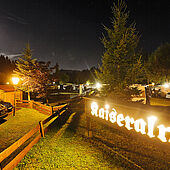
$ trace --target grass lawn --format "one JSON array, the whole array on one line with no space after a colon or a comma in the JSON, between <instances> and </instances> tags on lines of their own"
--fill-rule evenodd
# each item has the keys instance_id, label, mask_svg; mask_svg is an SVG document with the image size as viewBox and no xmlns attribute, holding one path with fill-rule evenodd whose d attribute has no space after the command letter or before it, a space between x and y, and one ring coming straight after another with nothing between
<instances>
[{"instance_id":1,"label":"grass lawn","mask_svg":"<svg viewBox=\"0 0 170 170\"><path fill-rule=\"evenodd\" d=\"M15 169L23 169L21 170L28 169L123 169L120 164L120 160L111 152L106 150L104 151L96 147L85 138L77 133L76 130L79 124L80 113L72 113L72 114L67 111L64 116L65 119L61 118L60 117L53 122L50 129L47 133L45 137L38 142L29 152L25 157L18 165Z\"/></svg>"},{"instance_id":2,"label":"grass lawn","mask_svg":"<svg viewBox=\"0 0 170 170\"><path fill-rule=\"evenodd\" d=\"M34 127L38 124L40 120L43 120L47 118L48 116L41 113L33 109L23 108L17 111L16 110L16 115L15 117L11 115L4 119L8 120L7 121L1 124L0 127L0 152L7 148L8 147L16 141L23 136Z\"/></svg>"},{"instance_id":3,"label":"grass lawn","mask_svg":"<svg viewBox=\"0 0 170 170\"><path fill-rule=\"evenodd\" d=\"M144 169L168 169L168 165L170 161L170 152L168 143L162 143L159 139L155 138L150 138L146 135L142 135L133 130L128 131L126 128L122 127L120 128L116 123L111 127L99 122L95 119L92 122L93 139L84 138L86 122L85 120L86 118L83 112L83 107L80 103L76 103L71 105L71 110L67 110L64 114L53 121L51 125L44 138L41 139L28 153L15 169L22 169L20 170L29 169L139 169L140 167ZM137 110L134 114L139 112Z\"/></svg>"}]
</instances>

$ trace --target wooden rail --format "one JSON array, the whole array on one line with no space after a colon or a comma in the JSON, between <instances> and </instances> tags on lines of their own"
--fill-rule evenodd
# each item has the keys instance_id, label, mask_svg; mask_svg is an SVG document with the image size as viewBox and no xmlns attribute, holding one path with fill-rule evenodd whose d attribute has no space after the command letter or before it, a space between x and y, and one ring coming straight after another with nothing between
<instances>
[{"instance_id":1,"label":"wooden rail","mask_svg":"<svg viewBox=\"0 0 170 170\"><path fill-rule=\"evenodd\" d=\"M66 104L62 104L64 105L54 106L53 108L54 113L55 112L68 105Z\"/></svg>"},{"instance_id":2,"label":"wooden rail","mask_svg":"<svg viewBox=\"0 0 170 170\"><path fill-rule=\"evenodd\" d=\"M27 140L39 130L39 125L36 126L36 127L31 130L25 135L16 142L9 147L5 150L0 153L0 162L1 162L13 152L19 147Z\"/></svg>"},{"instance_id":3,"label":"wooden rail","mask_svg":"<svg viewBox=\"0 0 170 170\"><path fill-rule=\"evenodd\" d=\"M17 107L32 108L37 110L42 113L48 115L52 115L54 111L53 112L53 107L49 106L47 106L39 102L37 102L30 100L31 101L25 100L16 100L16 107Z\"/></svg>"},{"instance_id":4,"label":"wooden rail","mask_svg":"<svg viewBox=\"0 0 170 170\"><path fill-rule=\"evenodd\" d=\"M30 100L32 101L24 100L16 100L16 105L17 107L32 108L39 111L40 112L47 115L51 115L55 113L57 111L66 106L68 105L66 104L61 104L57 106L47 106L43 104L39 103L41 102L37 102Z\"/></svg>"},{"instance_id":5,"label":"wooden rail","mask_svg":"<svg viewBox=\"0 0 170 170\"><path fill-rule=\"evenodd\" d=\"M47 106L40 103L39 102L31 101L31 108L35 109L42 113L49 115L53 114L52 107L51 106Z\"/></svg>"},{"instance_id":6,"label":"wooden rail","mask_svg":"<svg viewBox=\"0 0 170 170\"><path fill-rule=\"evenodd\" d=\"M38 125L31 130L25 135L9 147L0 153L0 163L1 163L9 156L21 146L29 139L35 134L39 131L38 135L23 149L15 158L4 167L1 169L6 170L12 169L17 166L17 165L23 158L32 147L32 146L38 142L41 137L44 137L44 135L47 131L50 124L44 129L43 126L45 124L51 120L53 118L64 113L67 105L60 105L62 106L57 106L55 109L58 107L58 112L56 112L43 121L40 121Z\"/></svg>"}]
</instances>

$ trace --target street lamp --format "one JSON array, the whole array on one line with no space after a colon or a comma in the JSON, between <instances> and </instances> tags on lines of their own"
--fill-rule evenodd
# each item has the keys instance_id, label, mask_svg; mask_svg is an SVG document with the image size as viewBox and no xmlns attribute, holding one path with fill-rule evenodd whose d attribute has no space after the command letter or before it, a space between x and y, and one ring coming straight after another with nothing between
<instances>
[{"instance_id":1,"label":"street lamp","mask_svg":"<svg viewBox=\"0 0 170 170\"><path fill-rule=\"evenodd\" d=\"M163 86L164 88L168 88L169 87L169 83L165 83Z\"/></svg>"},{"instance_id":2,"label":"street lamp","mask_svg":"<svg viewBox=\"0 0 170 170\"><path fill-rule=\"evenodd\" d=\"M96 88L99 89L103 86L98 82L96 84Z\"/></svg>"},{"instance_id":3,"label":"street lamp","mask_svg":"<svg viewBox=\"0 0 170 170\"><path fill-rule=\"evenodd\" d=\"M18 84L19 80L19 78L17 77L12 77L12 81L14 85L15 90L14 95L14 105L13 116L15 116L15 111L16 103L15 105L16 92L16 85Z\"/></svg>"}]
</instances>

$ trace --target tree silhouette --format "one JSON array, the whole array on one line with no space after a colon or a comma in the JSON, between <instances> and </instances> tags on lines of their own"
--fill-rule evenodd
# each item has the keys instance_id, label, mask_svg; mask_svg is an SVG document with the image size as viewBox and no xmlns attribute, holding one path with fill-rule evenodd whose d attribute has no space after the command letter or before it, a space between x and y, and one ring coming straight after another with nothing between
<instances>
[{"instance_id":1,"label":"tree silhouette","mask_svg":"<svg viewBox=\"0 0 170 170\"><path fill-rule=\"evenodd\" d=\"M166 81L167 82L169 82L170 76L170 45L169 43L165 43L157 48L150 56L146 64L145 65L145 69L148 80L148 81L152 81L156 83L157 84L162 82L162 83Z\"/></svg>"},{"instance_id":2,"label":"tree silhouette","mask_svg":"<svg viewBox=\"0 0 170 170\"><path fill-rule=\"evenodd\" d=\"M15 70L15 62L11 61L8 57L9 56L5 56L1 55L0 58L0 83L4 83L3 84L10 81L11 73L12 75L14 68Z\"/></svg>"},{"instance_id":3,"label":"tree silhouette","mask_svg":"<svg viewBox=\"0 0 170 170\"><path fill-rule=\"evenodd\" d=\"M28 100L30 100L30 92L35 92L38 94L37 97L45 97L46 99L47 93L47 87L48 87L51 70L49 68L50 62L41 62L43 61L38 62L37 60L32 58L32 53L29 45L28 43L25 49L24 48L23 56L19 58L17 62L16 63L16 68L14 72L21 78L21 82L20 87L23 91L28 92Z\"/></svg>"},{"instance_id":4,"label":"tree silhouette","mask_svg":"<svg viewBox=\"0 0 170 170\"><path fill-rule=\"evenodd\" d=\"M99 80L104 83L107 84L105 91L108 95L111 92L115 92L111 94L116 94L117 91L119 95L121 93L123 94L125 91L127 97L128 94L126 92L128 89L129 91L128 86L132 84L137 80L139 75L134 74L137 73L141 68L141 60L139 55L136 55L136 48L138 43L139 37L135 27L135 23L133 23L129 25L127 24L128 22L129 12L126 12L127 7L125 2L119 0L117 4L113 3L112 12L113 15L112 20L112 24L111 28L104 26L104 28L107 34L103 35L102 42L104 46L105 50L104 54L102 57L102 65L103 66L99 67L99 71L96 71L96 74Z\"/></svg>"}]
</instances>

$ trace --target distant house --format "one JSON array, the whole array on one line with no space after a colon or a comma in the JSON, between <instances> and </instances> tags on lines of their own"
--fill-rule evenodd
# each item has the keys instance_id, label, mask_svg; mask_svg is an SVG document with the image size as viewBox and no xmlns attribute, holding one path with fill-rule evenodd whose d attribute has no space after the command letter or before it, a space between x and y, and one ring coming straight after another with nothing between
<instances>
[{"instance_id":1,"label":"distant house","mask_svg":"<svg viewBox=\"0 0 170 170\"><path fill-rule=\"evenodd\" d=\"M22 95L23 97L22 91L18 90L17 89L15 94L15 90L15 89L13 85L0 85L0 100L2 100L6 102L9 102L14 105L14 95L15 95L15 99L22 100Z\"/></svg>"}]
</instances>

